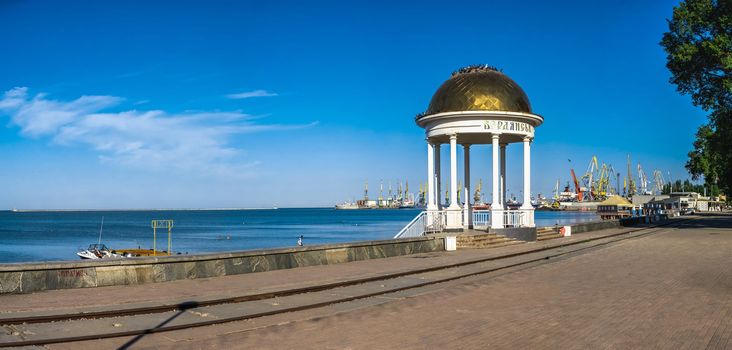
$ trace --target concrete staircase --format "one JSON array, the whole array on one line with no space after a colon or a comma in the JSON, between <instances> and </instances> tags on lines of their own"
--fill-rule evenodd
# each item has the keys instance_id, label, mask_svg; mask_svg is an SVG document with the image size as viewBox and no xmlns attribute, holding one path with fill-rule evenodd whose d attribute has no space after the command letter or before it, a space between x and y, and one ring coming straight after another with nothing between
<instances>
[{"instance_id":1,"label":"concrete staircase","mask_svg":"<svg viewBox=\"0 0 732 350\"><path fill-rule=\"evenodd\" d=\"M560 238L564 236L562 234L557 231L559 230L552 227L545 227L543 228L537 228L537 241L542 241L546 240Z\"/></svg>"},{"instance_id":2,"label":"concrete staircase","mask_svg":"<svg viewBox=\"0 0 732 350\"><path fill-rule=\"evenodd\" d=\"M484 233L485 234L461 234L456 237L458 250L459 249L488 248L500 247L524 243L526 242L506 237L501 235Z\"/></svg>"}]
</instances>

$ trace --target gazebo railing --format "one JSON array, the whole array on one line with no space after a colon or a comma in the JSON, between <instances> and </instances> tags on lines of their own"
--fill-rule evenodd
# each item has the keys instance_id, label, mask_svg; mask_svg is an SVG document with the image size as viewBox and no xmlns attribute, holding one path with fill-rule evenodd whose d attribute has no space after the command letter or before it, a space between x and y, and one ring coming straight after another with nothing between
<instances>
[{"instance_id":1,"label":"gazebo railing","mask_svg":"<svg viewBox=\"0 0 732 350\"><path fill-rule=\"evenodd\" d=\"M474 229L486 229L490 227L491 223L490 210L473 210L473 225Z\"/></svg>"},{"instance_id":2,"label":"gazebo railing","mask_svg":"<svg viewBox=\"0 0 732 350\"><path fill-rule=\"evenodd\" d=\"M426 212L422 211L411 221L394 236L394 239L414 237L418 237L424 235L426 222Z\"/></svg>"},{"instance_id":3,"label":"gazebo railing","mask_svg":"<svg viewBox=\"0 0 732 350\"><path fill-rule=\"evenodd\" d=\"M527 226L526 215L525 211L518 209L520 210L507 210L503 212L504 218L503 224L505 228L519 227L523 227Z\"/></svg>"},{"instance_id":4,"label":"gazebo railing","mask_svg":"<svg viewBox=\"0 0 732 350\"><path fill-rule=\"evenodd\" d=\"M420 213L394 236L394 239L416 237L420 237L430 233L442 232L446 226L447 220L446 210L439 210L437 211L424 211ZM503 228L527 227L530 226L529 215L526 210L519 209L517 210L508 210L500 211L498 215L503 215ZM482 230L490 228L492 223L491 210L475 210L472 212L473 226L474 229Z\"/></svg>"},{"instance_id":5,"label":"gazebo railing","mask_svg":"<svg viewBox=\"0 0 732 350\"><path fill-rule=\"evenodd\" d=\"M402 238L419 237L429 233L441 232L444 228L446 224L446 218L445 211L424 211L419 213L416 217L394 236L394 239Z\"/></svg>"},{"instance_id":6,"label":"gazebo railing","mask_svg":"<svg viewBox=\"0 0 732 350\"><path fill-rule=\"evenodd\" d=\"M427 217L427 221L425 227L425 233L434 233L443 231L446 225L447 219L446 211L444 209L440 211L430 211L426 212Z\"/></svg>"}]
</instances>

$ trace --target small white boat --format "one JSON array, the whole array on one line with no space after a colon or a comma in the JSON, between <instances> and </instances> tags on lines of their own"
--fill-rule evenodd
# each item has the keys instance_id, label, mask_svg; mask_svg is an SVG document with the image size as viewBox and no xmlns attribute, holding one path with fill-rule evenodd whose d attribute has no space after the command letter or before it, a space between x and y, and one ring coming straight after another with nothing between
<instances>
[{"instance_id":1,"label":"small white boat","mask_svg":"<svg viewBox=\"0 0 732 350\"><path fill-rule=\"evenodd\" d=\"M115 258L119 258L124 256L117 254L114 251L109 249L106 245L101 243L101 239L103 230L104 221L104 217L102 217L100 228L99 236L97 244L90 244L87 249L80 249L76 254L82 259L94 259Z\"/></svg>"},{"instance_id":2,"label":"small white boat","mask_svg":"<svg viewBox=\"0 0 732 350\"><path fill-rule=\"evenodd\" d=\"M105 244L101 244L90 244L87 249L80 250L77 254L81 259L95 259L118 258L122 257L124 256L113 253Z\"/></svg>"}]
</instances>

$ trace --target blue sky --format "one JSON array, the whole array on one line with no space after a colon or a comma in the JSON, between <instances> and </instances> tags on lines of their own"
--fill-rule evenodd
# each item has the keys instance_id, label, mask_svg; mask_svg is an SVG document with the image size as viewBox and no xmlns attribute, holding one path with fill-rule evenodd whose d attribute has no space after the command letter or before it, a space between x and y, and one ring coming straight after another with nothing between
<instances>
[{"instance_id":1,"label":"blue sky","mask_svg":"<svg viewBox=\"0 0 732 350\"><path fill-rule=\"evenodd\" d=\"M325 206L361 196L364 179L375 189L380 181L408 180L413 190L426 179L426 149L423 130L414 124L414 115L425 110L434 90L459 67L480 62L498 66L526 90L535 112L545 117L532 147L533 191L548 195L558 178L564 185L569 177L569 158L576 171L583 172L592 156L623 170L627 153L649 173L658 168L675 179L688 177L683 166L696 129L706 117L668 83L664 52L658 44L676 1L448 2L417 2L81 1L8 0L0 2L0 30L4 33L0 58L0 182L0 208L93 208ZM518 196L521 185L521 145L508 146L508 191ZM472 177L490 183L489 146L472 148ZM443 147L443 170L449 165L447 147Z\"/></svg>"}]
</instances>

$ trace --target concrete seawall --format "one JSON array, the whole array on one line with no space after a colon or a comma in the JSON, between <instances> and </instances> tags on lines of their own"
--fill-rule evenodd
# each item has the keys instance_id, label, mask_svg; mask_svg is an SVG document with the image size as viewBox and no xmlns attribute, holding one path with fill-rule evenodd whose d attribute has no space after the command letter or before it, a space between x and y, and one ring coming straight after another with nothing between
<instances>
[{"instance_id":1,"label":"concrete seawall","mask_svg":"<svg viewBox=\"0 0 732 350\"><path fill-rule=\"evenodd\" d=\"M600 221L596 221L571 225L572 229L572 234L594 231L608 229L631 226L646 223L653 223L668 220L668 215L664 214L649 217L645 216L624 218L620 219Z\"/></svg>"},{"instance_id":2,"label":"concrete seawall","mask_svg":"<svg viewBox=\"0 0 732 350\"><path fill-rule=\"evenodd\" d=\"M0 264L0 294L19 293L27 293L46 290L144 284L188 279L203 278L287 269L300 267L335 264L363 260L375 259L444 250L444 237L431 236L394 240L368 241L300 247L207 254L101 260L6 264ZM643 223L646 218L630 218L628 219L591 222L572 225L572 234L615 228Z\"/></svg>"},{"instance_id":3,"label":"concrete seawall","mask_svg":"<svg viewBox=\"0 0 732 350\"><path fill-rule=\"evenodd\" d=\"M26 293L47 290L141 284L259 272L310 266L334 264L362 260L374 259L444 250L444 238L436 237L424 237L395 240L369 241L299 247L209 254L146 258L135 258L94 261L80 261L10 264L0 264L0 294L15 293Z\"/></svg>"},{"instance_id":4,"label":"concrete seawall","mask_svg":"<svg viewBox=\"0 0 732 350\"><path fill-rule=\"evenodd\" d=\"M597 221L572 225L571 224L572 230L572 234L587 232L601 230L606 229L617 228L622 226L618 220L610 220L606 221Z\"/></svg>"}]
</instances>

